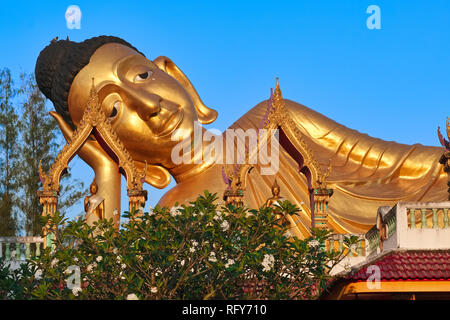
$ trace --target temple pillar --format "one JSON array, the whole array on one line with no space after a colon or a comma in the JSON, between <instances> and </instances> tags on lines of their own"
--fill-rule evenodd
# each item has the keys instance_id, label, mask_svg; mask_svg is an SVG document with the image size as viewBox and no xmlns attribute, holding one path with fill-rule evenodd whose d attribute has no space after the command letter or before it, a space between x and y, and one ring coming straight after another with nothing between
<instances>
[{"instance_id":1,"label":"temple pillar","mask_svg":"<svg viewBox=\"0 0 450 320\"><path fill-rule=\"evenodd\" d=\"M320 229L329 229L330 227L328 223L328 214L327 212L329 199L333 193L333 189L323 188L320 186L314 189L314 210L315 212L313 220L313 226Z\"/></svg>"},{"instance_id":2,"label":"temple pillar","mask_svg":"<svg viewBox=\"0 0 450 320\"><path fill-rule=\"evenodd\" d=\"M227 205L231 204L236 207L243 207L244 205L243 196L244 198L244 193L242 189L235 189L237 190L230 189L226 189L224 193L223 198L225 205Z\"/></svg>"},{"instance_id":3,"label":"temple pillar","mask_svg":"<svg viewBox=\"0 0 450 320\"><path fill-rule=\"evenodd\" d=\"M129 210L130 214L133 214L133 217L138 217L142 215L142 211L145 206L145 202L147 201L147 191L145 190L128 190L127 192L129 199Z\"/></svg>"},{"instance_id":4,"label":"temple pillar","mask_svg":"<svg viewBox=\"0 0 450 320\"><path fill-rule=\"evenodd\" d=\"M57 209L58 199L58 192L54 191L45 191L39 190L37 193L40 199L40 203L43 207L42 216L48 216L53 217ZM54 242L56 239L56 232L55 227L50 227L48 223L42 228L42 236L44 239L44 248L48 247L54 247Z\"/></svg>"}]
</instances>

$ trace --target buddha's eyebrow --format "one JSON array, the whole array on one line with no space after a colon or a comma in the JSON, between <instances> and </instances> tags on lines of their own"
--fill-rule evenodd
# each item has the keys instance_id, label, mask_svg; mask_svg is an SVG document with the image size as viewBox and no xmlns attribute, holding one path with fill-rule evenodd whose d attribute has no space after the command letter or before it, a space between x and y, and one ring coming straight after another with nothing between
<instances>
[{"instance_id":1,"label":"buddha's eyebrow","mask_svg":"<svg viewBox=\"0 0 450 320\"><path fill-rule=\"evenodd\" d=\"M120 59L113 64L113 69L115 73L116 77L124 69L125 69L135 60L143 58L145 59L146 58L142 55L137 53L136 54L132 54L124 57Z\"/></svg>"}]
</instances>

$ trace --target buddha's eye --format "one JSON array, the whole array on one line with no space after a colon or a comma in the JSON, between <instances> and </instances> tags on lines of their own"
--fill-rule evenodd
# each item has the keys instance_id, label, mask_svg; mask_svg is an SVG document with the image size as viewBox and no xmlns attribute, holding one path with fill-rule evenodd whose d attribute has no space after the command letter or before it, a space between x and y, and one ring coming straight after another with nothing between
<instances>
[{"instance_id":1,"label":"buddha's eye","mask_svg":"<svg viewBox=\"0 0 450 320\"><path fill-rule=\"evenodd\" d=\"M109 119L114 119L117 115L118 114L121 102L120 101L116 101L113 106L113 108L109 117Z\"/></svg>"},{"instance_id":2,"label":"buddha's eye","mask_svg":"<svg viewBox=\"0 0 450 320\"><path fill-rule=\"evenodd\" d=\"M152 76L153 72L149 70L150 71L147 71L143 73L141 73L135 76L134 82L137 82L146 80Z\"/></svg>"}]
</instances>

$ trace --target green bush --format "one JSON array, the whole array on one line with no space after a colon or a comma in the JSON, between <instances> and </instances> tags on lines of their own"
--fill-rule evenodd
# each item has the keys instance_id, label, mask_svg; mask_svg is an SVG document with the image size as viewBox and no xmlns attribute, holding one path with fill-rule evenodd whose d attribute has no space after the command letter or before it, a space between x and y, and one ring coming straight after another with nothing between
<instances>
[{"instance_id":1,"label":"green bush","mask_svg":"<svg viewBox=\"0 0 450 320\"><path fill-rule=\"evenodd\" d=\"M322 245L331 232L313 229L313 236L303 240L286 236L287 229L273 211L288 215L298 214L298 208L287 201L280 202L275 209L267 208L252 210L230 206L219 208L216 202L216 195L207 192L188 206L165 208L158 207L134 219L128 212L123 216L130 219L118 232L114 230L112 221L100 221L89 227L82 219L70 221L58 214L46 221L57 228L56 240L54 249L46 248L41 256L27 261L17 270L11 271L0 260L0 298L7 299L221 299L316 299L328 283L330 269L344 257L343 253L325 251ZM350 238L345 240L346 247L352 245L357 240ZM79 283L73 280L77 276L76 267L80 272Z\"/></svg>"}]
</instances>

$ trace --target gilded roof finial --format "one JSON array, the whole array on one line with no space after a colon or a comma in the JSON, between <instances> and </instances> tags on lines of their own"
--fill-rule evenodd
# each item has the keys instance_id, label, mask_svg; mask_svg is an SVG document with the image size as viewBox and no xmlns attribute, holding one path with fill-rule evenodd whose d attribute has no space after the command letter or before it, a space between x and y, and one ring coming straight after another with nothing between
<instances>
[{"instance_id":1,"label":"gilded roof finial","mask_svg":"<svg viewBox=\"0 0 450 320\"><path fill-rule=\"evenodd\" d=\"M98 94L96 90L95 85L94 77L92 77L92 81L91 85L89 98L88 103L88 109L92 107L95 108L99 108L100 106L98 102Z\"/></svg>"},{"instance_id":2,"label":"gilded roof finial","mask_svg":"<svg viewBox=\"0 0 450 320\"><path fill-rule=\"evenodd\" d=\"M274 94L274 98L275 102L277 100L282 100L283 98L279 84L279 79L277 76L276 81L276 85Z\"/></svg>"}]
</instances>

